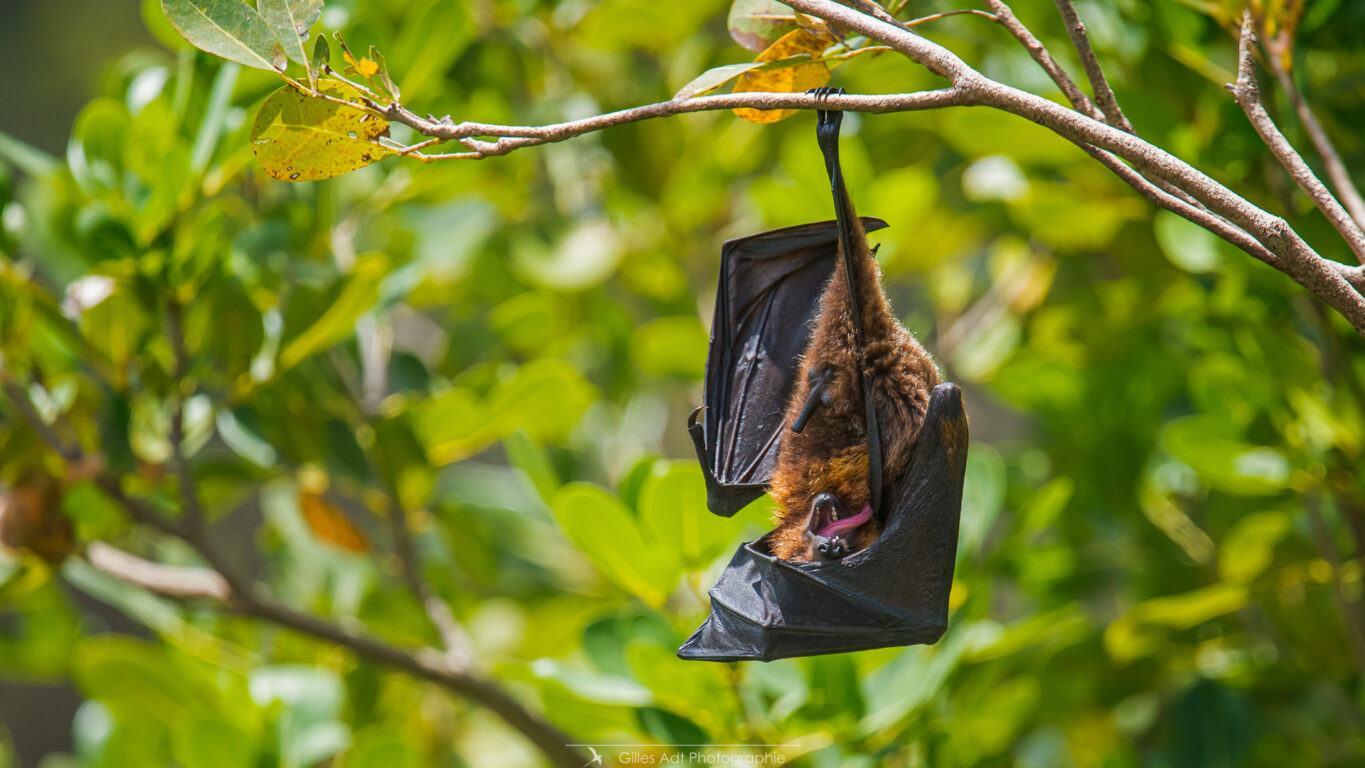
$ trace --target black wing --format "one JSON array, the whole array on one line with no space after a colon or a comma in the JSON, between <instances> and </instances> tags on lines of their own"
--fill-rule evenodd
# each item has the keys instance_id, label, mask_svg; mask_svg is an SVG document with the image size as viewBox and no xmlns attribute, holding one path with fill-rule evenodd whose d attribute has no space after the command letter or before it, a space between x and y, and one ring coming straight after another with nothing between
<instances>
[{"instance_id":1,"label":"black wing","mask_svg":"<svg viewBox=\"0 0 1365 768\"><path fill-rule=\"evenodd\" d=\"M727 241L724 246L705 377L704 426L696 422L703 409L692 412L688 426L707 480L708 506L713 513L729 517L765 492L775 467L785 411L808 340L823 287L833 272L838 251L839 231L835 220L781 229ZM862 217L863 226L870 232L889 226L881 219Z\"/></svg>"},{"instance_id":2,"label":"black wing","mask_svg":"<svg viewBox=\"0 0 1365 768\"><path fill-rule=\"evenodd\" d=\"M907 473L887 497L888 524L875 543L842 559L818 563L800 563L778 559L768 551L766 537L740 547L717 584L710 590L712 614L678 651L680 658L711 661L768 660L937 641L945 630L955 560L968 440L968 426L959 388L947 382L935 388Z\"/></svg>"}]
</instances>

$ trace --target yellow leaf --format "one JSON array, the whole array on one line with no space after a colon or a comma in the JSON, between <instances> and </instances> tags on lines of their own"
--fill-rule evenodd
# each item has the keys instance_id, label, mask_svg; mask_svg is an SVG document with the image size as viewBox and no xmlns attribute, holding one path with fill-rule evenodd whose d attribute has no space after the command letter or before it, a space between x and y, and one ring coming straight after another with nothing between
<instances>
[{"instance_id":1,"label":"yellow leaf","mask_svg":"<svg viewBox=\"0 0 1365 768\"><path fill-rule=\"evenodd\" d=\"M336 507L317 494L306 492L299 492L299 507L303 518L312 532L319 540L345 551L358 554L368 551L370 545L363 533Z\"/></svg>"},{"instance_id":2,"label":"yellow leaf","mask_svg":"<svg viewBox=\"0 0 1365 768\"><path fill-rule=\"evenodd\" d=\"M830 75L827 65L821 61L776 69L746 72L738 78L733 92L767 92L800 93L829 83ZM835 41L826 27L810 29L801 28L782 36L759 55L754 61L762 63L778 62L800 56L817 57ZM762 110L746 108L732 110L740 118L755 123L773 123L795 114L797 110Z\"/></svg>"},{"instance_id":3,"label":"yellow leaf","mask_svg":"<svg viewBox=\"0 0 1365 768\"><path fill-rule=\"evenodd\" d=\"M274 178L284 181L310 181L334 177L365 166L396 153L378 142L379 137L388 135L388 122L357 107L350 107L285 86L266 99L257 115L251 131L252 149L263 169ZM329 81L320 81L319 90L328 96L353 102L359 99L347 85Z\"/></svg>"}]
</instances>

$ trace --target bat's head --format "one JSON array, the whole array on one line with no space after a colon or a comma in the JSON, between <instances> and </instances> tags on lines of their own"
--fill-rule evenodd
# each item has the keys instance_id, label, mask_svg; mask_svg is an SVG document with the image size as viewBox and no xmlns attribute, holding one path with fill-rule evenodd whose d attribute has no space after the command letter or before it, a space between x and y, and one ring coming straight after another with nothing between
<instances>
[{"instance_id":1,"label":"bat's head","mask_svg":"<svg viewBox=\"0 0 1365 768\"><path fill-rule=\"evenodd\" d=\"M793 466L775 476L771 492L781 506L777 527L772 538L773 553L784 559L800 561L819 561L836 560L869 546L879 535L881 527L871 508L868 482L866 445L860 445L839 451L832 456L804 456L800 466Z\"/></svg>"}]
</instances>

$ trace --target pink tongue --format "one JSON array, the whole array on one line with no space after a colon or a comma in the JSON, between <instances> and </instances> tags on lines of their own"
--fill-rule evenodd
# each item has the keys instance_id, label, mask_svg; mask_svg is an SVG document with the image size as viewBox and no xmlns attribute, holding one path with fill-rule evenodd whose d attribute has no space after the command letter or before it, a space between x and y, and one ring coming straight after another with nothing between
<instances>
[{"instance_id":1,"label":"pink tongue","mask_svg":"<svg viewBox=\"0 0 1365 768\"><path fill-rule=\"evenodd\" d=\"M861 512L851 517L834 521L817 531L817 535L827 538L831 538L848 531L855 529L872 518L872 511L870 505L866 505Z\"/></svg>"}]
</instances>

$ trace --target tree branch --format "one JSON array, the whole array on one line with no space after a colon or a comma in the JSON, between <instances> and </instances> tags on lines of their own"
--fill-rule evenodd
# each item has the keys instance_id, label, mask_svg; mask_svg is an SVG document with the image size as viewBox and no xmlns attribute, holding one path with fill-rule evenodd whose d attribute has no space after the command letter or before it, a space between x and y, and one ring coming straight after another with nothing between
<instances>
[{"instance_id":1,"label":"tree branch","mask_svg":"<svg viewBox=\"0 0 1365 768\"><path fill-rule=\"evenodd\" d=\"M1090 43L1085 25L1081 22L1071 0L1055 0L1055 4L1090 82L1095 101L1103 112L1105 122L1128 133L1135 133L1133 127L1120 108L1115 95L1104 74L1097 57Z\"/></svg>"},{"instance_id":2,"label":"tree branch","mask_svg":"<svg viewBox=\"0 0 1365 768\"><path fill-rule=\"evenodd\" d=\"M213 570L195 567L175 567L152 562L138 557L100 541L88 544L85 556L93 567L122 581L165 596L183 599L204 599L220 602L226 602L231 599L231 591L225 579Z\"/></svg>"},{"instance_id":3,"label":"tree branch","mask_svg":"<svg viewBox=\"0 0 1365 768\"><path fill-rule=\"evenodd\" d=\"M1365 202L1335 147L1281 59L1283 52L1266 40L1267 55L1266 59L1268 67L1281 87L1288 95L1298 117L1325 166L1328 176L1336 190L1337 195L1357 225L1365 229Z\"/></svg>"},{"instance_id":4,"label":"tree branch","mask_svg":"<svg viewBox=\"0 0 1365 768\"><path fill-rule=\"evenodd\" d=\"M420 117L397 103L385 105L374 104L366 105L390 120L406 125L422 135L443 141L459 141L470 151L440 155L414 155L422 159L478 159L506 154L520 148L563 141L587 133L636 122L687 113L745 108L768 109L812 109L823 108L876 113L915 111L963 105L969 103L958 89L948 89L902 94L870 95L832 95L824 99L810 94L745 92L677 99L626 109L578 120L540 126L516 126L468 122L454 123L448 116L440 119ZM495 141L482 141L477 137L496 137Z\"/></svg>"},{"instance_id":5,"label":"tree branch","mask_svg":"<svg viewBox=\"0 0 1365 768\"><path fill-rule=\"evenodd\" d=\"M998 22L1004 27L1024 46L1031 56L1045 71L1077 110L1092 119L1103 119L1104 115L1096 106L1079 88L1074 81L1055 61L1046 47L1015 15L1010 7L1000 0L985 0L987 5L993 12Z\"/></svg>"},{"instance_id":6,"label":"tree branch","mask_svg":"<svg viewBox=\"0 0 1365 768\"><path fill-rule=\"evenodd\" d=\"M1106 120L1105 116L1088 97L1083 94L1072 79L1055 61L1042 42L1015 16L1010 8L999 0L985 0L996 12L996 20L1010 32L1029 52L1032 57L1068 97L1073 107L1079 112L1095 120ZM1202 208L1193 197L1161 178L1147 179L1165 192L1176 197L1197 208ZM1136 133L1114 103L1114 109L1121 118L1119 127L1130 133ZM1082 24L1080 34L1086 50L1093 56ZM1101 72L1100 76L1104 89L1109 88ZM1078 144L1084 149L1090 145ZM1113 153L1105 153L1111 157Z\"/></svg>"},{"instance_id":7,"label":"tree branch","mask_svg":"<svg viewBox=\"0 0 1365 768\"><path fill-rule=\"evenodd\" d=\"M168 519L145 502L126 494L118 477L102 470L93 481L124 509L132 520L184 541L210 566L205 569L182 569L153 563L101 543L92 543L87 556L93 566L127 582L173 597L206 599L233 610L348 648L363 656L441 686L492 711L534 743L551 762L567 768L582 768L587 758L558 729L520 704L491 680L469 668L456 668L445 654L429 649L408 652L353 630L292 609L271 599L261 586L236 574L208 539L175 520ZM7 378L0 385L20 415L48 447L61 455L70 464L86 464L86 458L78 446L69 445L40 417L23 387Z\"/></svg>"},{"instance_id":8,"label":"tree branch","mask_svg":"<svg viewBox=\"0 0 1365 768\"><path fill-rule=\"evenodd\" d=\"M558 765L579 768L586 763L586 755L567 745L570 740L553 726L532 713L504 692L494 681L467 670L452 668L442 654L428 648L410 652L363 633L290 608L252 591L242 593L230 589L221 574L212 569L172 567L146 560L101 542L94 542L88 547L87 558L92 566L117 579L168 597L201 599L211 602L223 610L257 618L348 649L375 662L399 669L476 702L495 713L537 745L545 756Z\"/></svg>"},{"instance_id":9,"label":"tree branch","mask_svg":"<svg viewBox=\"0 0 1365 768\"><path fill-rule=\"evenodd\" d=\"M1280 268L1346 317L1361 335L1365 335L1365 299L1330 262L1316 253L1282 217L1272 215L1173 155L1133 135L1103 123L1041 97L986 78L951 51L916 34L891 26L830 0L782 0L792 8L853 30L892 48L949 80L969 104L989 106L1018 115L1073 141L1087 143L1116 154L1141 171L1154 173L1192 196L1207 208L1247 232L1282 261Z\"/></svg>"},{"instance_id":10,"label":"tree branch","mask_svg":"<svg viewBox=\"0 0 1365 768\"><path fill-rule=\"evenodd\" d=\"M1237 83L1228 87L1260 137L1301 189L1333 225L1354 253L1358 261L1365 261L1365 234L1278 129L1261 102L1259 88L1255 72L1254 47L1256 40L1251 13L1248 9L1244 14L1239 45L1239 66Z\"/></svg>"}]
</instances>

